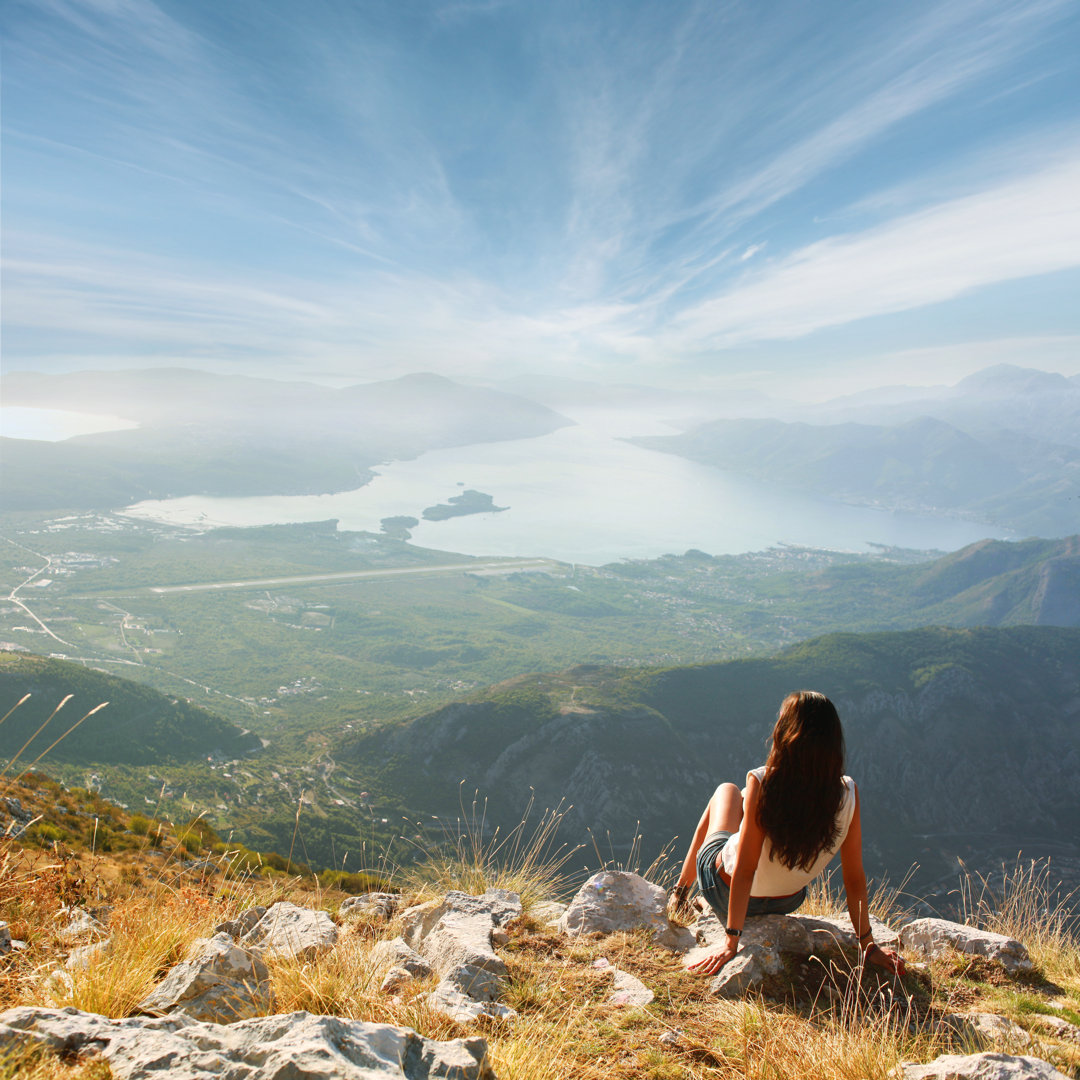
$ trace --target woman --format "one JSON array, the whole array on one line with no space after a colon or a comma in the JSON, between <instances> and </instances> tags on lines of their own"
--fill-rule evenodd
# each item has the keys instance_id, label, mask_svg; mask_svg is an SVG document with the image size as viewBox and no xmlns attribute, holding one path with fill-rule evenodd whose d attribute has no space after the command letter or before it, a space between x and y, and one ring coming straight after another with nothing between
<instances>
[{"instance_id":1,"label":"woman","mask_svg":"<svg viewBox=\"0 0 1080 1080\"><path fill-rule=\"evenodd\" d=\"M863 863L858 791L852 779L844 774L844 741L839 718L831 700L819 693L801 690L786 697L779 711L767 764L749 773L743 790L728 782L718 787L701 818L672 896L676 909L688 909L687 896L695 877L701 893L726 928L726 940L689 969L698 973L712 976L736 955L746 916L793 913L805 899L808 886L839 850L849 913L866 961L902 975L905 963L895 951L874 944L869 918L866 878Z\"/></svg>"}]
</instances>

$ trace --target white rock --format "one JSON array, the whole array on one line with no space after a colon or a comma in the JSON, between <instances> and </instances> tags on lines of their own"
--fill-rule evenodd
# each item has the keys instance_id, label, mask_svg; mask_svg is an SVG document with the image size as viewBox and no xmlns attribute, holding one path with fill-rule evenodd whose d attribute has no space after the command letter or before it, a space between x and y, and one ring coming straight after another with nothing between
<instances>
[{"instance_id":1,"label":"white rock","mask_svg":"<svg viewBox=\"0 0 1080 1080\"><path fill-rule=\"evenodd\" d=\"M240 938L254 927L266 912L266 907L257 905L246 909L238 915L235 919L227 920L214 927L214 934L226 933L235 938Z\"/></svg>"},{"instance_id":2,"label":"white rock","mask_svg":"<svg viewBox=\"0 0 1080 1080\"><path fill-rule=\"evenodd\" d=\"M378 966L390 966L404 969L411 977L422 978L432 974L433 970L430 964L414 950L407 945L403 938L398 937L391 940L377 942L372 948L370 955L373 962Z\"/></svg>"},{"instance_id":3,"label":"white rock","mask_svg":"<svg viewBox=\"0 0 1080 1080\"><path fill-rule=\"evenodd\" d=\"M483 895L478 897L454 890L448 892L444 901L448 909L466 914L490 916L495 926L502 927L521 917L523 908L519 894L501 889L487 889Z\"/></svg>"},{"instance_id":4,"label":"white rock","mask_svg":"<svg viewBox=\"0 0 1080 1080\"><path fill-rule=\"evenodd\" d=\"M399 894L373 891L349 897L340 904L339 913L344 916L348 915L373 914L383 920L389 920L396 910L401 898Z\"/></svg>"},{"instance_id":5,"label":"white rock","mask_svg":"<svg viewBox=\"0 0 1080 1080\"><path fill-rule=\"evenodd\" d=\"M0 1013L0 1050L31 1042L71 1054L82 1052L101 1053L117 1080L256 1080L292 1077L307 1080L376 1080L382 1076L412 1080L496 1080L487 1060L487 1045L481 1037L441 1042L420 1037L416 1032L400 1027L301 1013L273 1015L225 1025L206 1024L185 1016L113 1020L72 1009L56 1010L19 1008Z\"/></svg>"},{"instance_id":6,"label":"white rock","mask_svg":"<svg viewBox=\"0 0 1080 1080\"><path fill-rule=\"evenodd\" d=\"M459 1023L469 1023L483 1016L496 1019L510 1020L518 1015L515 1010L501 1003L493 1001L477 1001L443 980L426 998L430 1007L448 1016Z\"/></svg>"},{"instance_id":7,"label":"white rock","mask_svg":"<svg viewBox=\"0 0 1080 1080\"><path fill-rule=\"evenodd\" d=\"M65 968L70 971L87 969L104 957L111 949L112 941L111 937L103 940L76 947L71 951L65 963Z\"/></svg>"},{"instance_id":8,"label":"white rock","mask_svg":"<svg viewBox=\"0 0 1080 1080\"><path fill-rule=\"evenodd\" d=\"M414 949L433 928L448 908L443 899L435 899L406 909L401 915L399 920L402 928L401 936L408 945Z\"/></svg>"},{"instance_id":9,"label":"white rock","mask_svg":"<svg viewBox=\"0 0 1080 1080\"><path fill-rule=\"evenodd\" d=\"M858 949L858 940L849 916L821 917L793 915L791 918L800 923L811 936L814 955L821 955L843 950L852 951ZM899 933L873 916L869 916L870 925L873 935L873 940L877 945L892 948L899 948L901 942Z\"/></svg>"},{"instance_id":10,"label":"white rock","mask_svg":"<svg viewBox=\"0 0 1080 1080\"><path fill-rule=\"evenodd\" d=\"M333 947L337 940L338 930L326 912L308 909L286 902L278 902L271 906L250 931L243 935L239 942L248 949L257 948L280 955L310 958Z\"/></svg>"},{"instance_id":11,"label":"white rock","mask_svg":"<svg viewBox=\"0 0 1080 1080\"><path fill-rule=\"evenodd\" d=\"M191 958L176 965L167 973L164 979L138 1006L141 1011L159 1016L181 1011L198 1020L213 1022L230 1022L254 1016L270 1007L268 970L258 955L235 944L229 934L221 933L211 939L194 942Z\"/></svg>"},{"instance_id":12,"label":"white rock","mask_svg":"<svg viewBox=\"0 0 1080 1080\"><path fill-rule=\"evenodd\" d=\"M490 970L469 965L462 965L449 970L444 976L439 985L447 985L476 1001L495 1001L505 988L505 981L501 976Z\"/></svg>"},{"instance_id":13,"label":"white rock","mask_svg":"<svg viewBox=\"0 0 1080 1080\"><path fill-rule=\"evenodd\" d=\"M63 942L69 944L82 943L108 935L104 925L82 908L68 909L69 920L67 924L56 931L56 936Z\"/></svg>"},{"instance_id":14,"label":"white rock","mask_svg":"<svg viewBox=\"0 0 1080 1080\"><path fill-rule=\"evenodd\" d=\"M1073 1024L1061 1017L1039 1014L1031 1016L1032 1023L1042 1031L1056 1038L1080 1042L1080 1026Z\"/></svg>"},{"instance_id":15,"label":"white rock","mask_svg":"<svg viewBox=\"0 0 1080 1080\"><path fill-rule=\"evenodd\" d=\"M1015 1056L997 1053L982 1053L963 1056L957 1055L943 1055L928 1064L904 1063L898 1067L896 1075L903 1080L1069 1080L1066 1076L1041 1059L1025 1056Z\"/></svg>"},{"instance_id":16,"label":"white rock","mask_svg":"<svg viewBox=\"0 0 1080 1080\"><path fill-rule=\"evenodd\" d=\"M501 975L506 973L505 964L492 948L491 937L493 926L490 916L478 914L465 914L453 910L445 913L431 931L420 943L417 950L440 975L463 964L487 969Z\"/></svg>"},{"instance_id":17,"label":"white rock","mask_svg":"<svg viewBox=\"0 0 1080 1080\"><path fill-rule=\"evenodd\" d=\"M924 918L909 923L900 930L901 939L905 947L928 959L948 954L950 948L965 954L985 956L998 962L1009 972L1029 971L1033 966L1025 946L1020 942L1005 936L942 919Z\"/></svg>"},{"instance_id":18,"label":"white rock","mask_svg":"<svg viewBox=\"0 0 1080 1080\"><path fill-rule=\"evenodd\" d=\"M641 928L649 930L655 943L676 951L685 951L693 947L695 940L693 933L671 923L666 914L666 891L636 874L623 871L601 871L593 876L583 885L558 923L560 931L572 936L594 932L610 933L618 931L631 931Z\"/></svg>"},{"instance_id":19,"label":"white rock","mask_svg":"<svg viewBox=\"0 0 1080 1080\"><path fill-rule=\"evenodd\" d=\"M752 949L739 952L733 959L729 961L711 981L709 987L709 992L716 997L728 999L741 997L749 991L760 987L768 973L762 957L756 949Z\"/></svg>"},{"instance_id":20,"label":"white rock","mask_svg":"<svg viewBox=\"0 0 1080 1080\"><path fill-rule=\"evenodd\" d=\"M549 926L556 924L568 908L567 904L555 901L543 901L533 905L530 911L531 917L540 924Z\"/></svg>"},{"instance_id":21,"label":"white rock","mask_svg":"<svg viewBox=\"0 0 1080 1080\"><path fill-rule=\"evenodd\" d=\"M633 975L617 968L614 970L613 991L607 1000L609 1004L630 1007L644 1007L651 1003L655 997L654 992Z\"/></svg>"},{"instance_id":22,"label":"white rock","mask_svg":"<svg viewBox=\"0 0 1080 1080\"><path fill-rule=\"evenodd\" d=\"M945 1014L935 1026L935 1030L940 1034L952 1034L971 1046L978 1048L989 1048L997 1044L1009 1044L1027 1046L1031 1041L1030 1036L1018 1025L1007 1018L993 1013L978 1012L974 1013Z\"/></svg>"},{"instance_id":23,"label":"white rock","mask_svg":"<svg viewBox=\"0 0 1080 1080\"><path fill-rule=\"evenodd\" d=\"M408 983L413 981L417 978L404 967L393 966L386 973L380 986L380 992L386 994L396 994Z\"/></svg>"}]
</instances>

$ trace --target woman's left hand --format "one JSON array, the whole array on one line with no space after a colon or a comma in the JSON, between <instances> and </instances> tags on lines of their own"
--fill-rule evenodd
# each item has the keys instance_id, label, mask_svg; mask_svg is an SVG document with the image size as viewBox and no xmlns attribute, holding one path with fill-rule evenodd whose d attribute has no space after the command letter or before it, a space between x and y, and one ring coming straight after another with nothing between
<instances>
[{"instance_id":1,"label":"woman's left hand","mask_svg":"<svg viewBox=\"0 0 1080 1080\"><path fill-rule=\"evenodd\" d=\"M906 967L902 956L893 949L879 946L875 944L867 951L866 960L870 963L885 968L902 977L906 972Z\"/></svg>"},{"instance_id":2,"label":"woman's left hand","mask_svg":"<svg viewBox=\"0 0 1080 1080\"><path fill-rule=\"evenodd\" d=\"M703 975L712 975L718 972L737 954L737 944L726 944L711 952L687 968L690 972Z\"/></svg>"}]
</instances>

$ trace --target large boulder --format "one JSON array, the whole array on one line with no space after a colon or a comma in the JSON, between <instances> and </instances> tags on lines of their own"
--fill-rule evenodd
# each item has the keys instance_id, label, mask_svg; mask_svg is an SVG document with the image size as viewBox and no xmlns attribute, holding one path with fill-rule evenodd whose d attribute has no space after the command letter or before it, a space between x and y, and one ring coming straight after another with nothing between
<instances>
[{"instance_id":1,"label":"large boulder","mask_svg":"<svg viewBox=\"0 0 1080 1080\"><path fill-rule=\"evenodd\" d=\"M516 1015L515 1011L495 1000L503 990L506 965L493 948L494 941L506 938L502 928L522 915L522 907L519 895L504 890L489 889L480 897L452 890L442 899L408 909L401 917L403 932L400 946L388 944L385 949L376 949L396 964L404 948L412 948L440 977L440 983L427 999L431 1006L463 1023L484 1016L507 1019ZM387 989L393 990L401 985L401 978L394 978Z\"/></svg>"},{"instance_id":2,"label":"large boulder","mask_svg":"<svg viewBox=\"0 0 1080 1080\"><path fill-rule=\"evenodd\" d=\"M195 941L191 958L174 966L160 983L138 1006L141 1011L159 1016L180 1011L201 1021L228 1023L252 1017L271 1007L267 967L258 955L237 945L227 933L221 933L212 938Z\"/></svg>"},{"instance_id":3,"label":"large boulder","mask_svg":"<svg viewBox=\"0 0 1080 1080\"><path fill-rule=\"evenodd\" d=\"M1025 1056L1015 1056L997 1053L979 1053L968 1055L943 1055L928 1064L904 1063L898 1067L896 1074L900 1080L1069 1080L1066 1076L1041 1059Z\"/></svg>"},{"instance_id":4,"label":"large boulder","mask_svg":"<svg viewBox=\"0 0 1080 1080\"><path fill-rule=\"evenodd\" d=\"M0 1053L28 1044L39 1044L66 1055L101 1054L118 1080L256 1080L263 1077L302 1077L306 1080L375 1080L382 1077L415 1080L496 1080L487 1060L487 1044L481 1037L437 1042L406 1028L303 1013L280 1014L223 1025L203 1023L185 1015L114 1020L73 1009L55 1010L22 1007L0 1013Z\"/></svg>"},{"instance_id":5,"label":"large boulder","mask_svg":"<svg viewBox=\"0 0 1080 1080\"><path fill-rule=\"evenodd\" d=\"M606 933L647 929L656 943L671 950L683 952L693 947L695 940L693 933L672 923L666 914L667 894L662 888L647 881L638 874L624 871L602 871L593 875L580 889L557 924L561 931L572 936L596 932Z\"/></svg>"},{"instance_id":6,"label":"large boulder","mask_svg":"<svg viewBox=\"0 0 1080 1080\"><path fill-rule=\"evenodd\" d=\"M284 956L309 958L331 949L337 941L338 931L327 912L308 909L284 901L273 904L239 941L247 949L258 949Z\"/></svg>"},{"instance_id":7,"label":"large boulder","mask_svg":"<svg viewBox=\"0 0 1080 1080\"><path fill-rule=\"evenodd\" d=\"M1033 965L1024 944L1006 936L938 918L922 918L909 923L901 928L900 935L904 946L927 959L946 955L951 949L965 954L984 956L997 962L1007 971L1012 973L1032 970Z\"/></svg>"},{"instance_id":8,"label":"large boulder","mask_svg":"<svg viewBox=\"0 0 1080 1080\"><path fill-rule=\"evenodd\" d=\"M266 912L266 907L259 905L255 905L244 910L233 919L223 921L214 927L214 934L225 933L235 939L240 938L251 930L259 921Z\"/></svg>"},{"instance_id":9,"label":"large boulder","mask_svg":"<svg viewBox=\"0 0 1080 1080\"><path fill-rule=\"evenodd\" d=\"M422 978L432 974L433 970L430 964L418 953L406 944L403 938L399 937L390 940L377 942L372 948L370 955L374 964L379 967L393 967L402 968L413 978Z\"/></svg>"}]
</instances>

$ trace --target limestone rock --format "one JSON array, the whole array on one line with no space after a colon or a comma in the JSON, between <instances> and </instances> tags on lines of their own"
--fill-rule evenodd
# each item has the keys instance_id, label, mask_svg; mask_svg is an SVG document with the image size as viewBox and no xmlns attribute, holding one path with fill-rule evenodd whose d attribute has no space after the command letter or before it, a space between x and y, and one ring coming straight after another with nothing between
<instances>
[{"instance_id":1,"label":"limestone rock","mask_svg":"<svg viewBox=\"0 0 1080 1080\"><path fill-rule=\"evenodd\" d=\"M0 955L6 954L12 951L12 936L7 922L0 921Z\"/></svg>"},{"instance_id":2,"label":"limestone rock","mask_svg":"<svg viewBox=\"0 0 1080 1080\"><path fill-rule=\"evenodd\" d=\"M441 981L440 985L447 985L476 1001L493 1001L497 999L505 987L505 982L502 977L491 970L470 965L461 965L448 971Z\"/></svg>"},{"instance_id":3,"label":"limestone rock","mask_svg":"<svg viewBox=\"0 0 1080 1080\"><path fill-rule=\"evenodd\" d=\"M902 1080L1069 1080L1066 1076L1041 1059L1025 1056L1015 1056L997 1053L980 1053L969 1055L943 1055L928 1064L903 1063L898 1069L896 1076Z\"/></svg>"},{"instance_id":4,"label":"limestone rock","mask_svg":"<svg viewBox=\"0 0 1080 1080\"><path fill-rule=\"evenodd\" d=\"M633 975L620 969L616 968L614 972L613 983L613 991L607 1000L609 1004L630 1007L644 1007L651 1003L655 997L654 992Z\"/></svg>"},{"instance_id":5,"label":"limestone rock","mask_svg":"<svg viewBox=\"0 0 1080 1080\"><path fill-rule=\"evenodd\" d=\"M194 943L193 958L175 965L156 988L138 1004L141 1011L160 1016L181 1011L198 1020L213 1022L230 1022L255 1016L270 1005L267 967L257 955L235 944L228 934L223 933Z\"/></svg>"},{"instance_id":6,"label":"limestone rock","mask_svg":"<svg viewBox=\"0 0 1080 1080\"><path fill-rule=\"evenodd\" d=\"M410 982L415 980L415 976L402 966L393 966L386 973L380 985L380 992L389 995L395 994Z\"/></svg>"},{"instance_id":7,"label":"limestone rock","mask_svg":"<svg viewBox=\"0 0 1080 1080\"><path fill-rule=\"evenodd\" d=\"M499 975L506 974L505 964L491 946L492 920L484 915L448 911L440 919L433 929L420 943L417 950L431 965L433 969L441 974L461 965L468 965L489 970Z\"/></svg>"},{"instance_id":8,"label":"limestone rock","mask_svg":"<svg viewBox=\"0 0 1080 1080\"><path fill-rule=\"evenodd\" d=\"M671 923L666 914L666 891L636 874L623 871L601 871L593 876L583 885L558 923L559 929L566 934L575 935L593 932L611 933L618 931L631 931L641 928L649 930L657 944L675 951L685 951L693 947L695 940L691 931Z\"/></svg>"},{"instance_id":9,"label":"limestone rock","mask_svg":"<svg viewBox=\"0 0 1080 1080\"><path fill-rule=\"evenodd\" d=\"M65 963L65 968L70 971L88 969L105 956L111 950L112 942L111 937L103 940L76 947L71 951Z\"/></svg>"},{"instance_id":10,"label":"limestone rock","mask_svg":"<svg viewBox=\"0 0 1080 1080\"><path fill-rule=\"evenodd\" d=\"M407 944L414 949L430 932L448 908L444 900L436 899L406 909L401 916L402 937Z\"/></svg>"},{"instance_id":11,"label":"limestone rock","mask_svg":"<svg viewBox=\"0 0 1080 1080\"><path fill-rule=\"evenodd\" d=\"M388 921L393 915L397 908L401 898L399 894L372 891L348 898L340 905L339 912L342 916L350 914L356 915L365 914L371 914L384 921Z\"/></svg>"},{"instance_id":12,"label":"limestone rock","mask_svg":"<svg viewBox=\"0 0 1080 1080\"><path fill-rule=\"evenodd\" d=\"M240 943L247 948L258 948L281 955L310 957L329 950L336 943L338 934L337 928L326 912L312 910L282 901L271 906L252 928L240 939Z\"/></svg>"},{"instance_id":13,"label":"limestone rock","mask_svg":"<svg viewBox=\"0 0 1080 1080\"><path fill-rule=\"evenodd\" d=\"M534 920L542 925L555 925L568 908L567 904L555 901L543 901L533 905L530 911L530 915Z\"/></svg>"},{"instance_id":14,"label":"limestone rock","mask_svg":"<svg viewBox=\"0 0 1080 1080\"><path fill-rule=\"evenodd\" d=\"M102 938L108 935L104 925L83 908L66 909L69 920L65 925L56 931L56 936L63 942L67 944L82 944L97 938Z\"/></svg>"},{"instance_id":15,"label":"limestone rock","mask_svg":"<svg viewBox=\"0 0 1080 1080\"><path fill-rule=\"evenodd\" d=\"M117 1080L220 1080L257 1080L264 1077L302 1077L306 1080L373 1080L383 1077L411 1080L497 1080L487 1061L487 1042L481 1038L440 1041L423 1038L413 1031L399 1027L303 1013L282 1014L221 1025L203 1023L184 1015L114 1020L73 1009L53 1010L23 1007L0 1013L0 1052L26 1042L37 1043L68 1054L101 1053Z\"/></svg>"},{"instance_id":16,"label":"limestone rock","mask_svg":"<svg viewBox=\"0 0 1080 1080\"><path fill-rule=\"evenodd\" d=\"M825 955L841 951L855 951L858 947L858 940L849 916L821 917L792 915L811 936L814 943L813 951L814 955ZM877 945L892 948L899 948L901 944L900 934L873 916L870 916L870 926L873 933L873 940Z\"/></svg>"},{"instance_id":17,"label":"limestone rock","mask_svg":"<svg viewBox=\"0 0 1080 1080\"><path fill-rule=\"evenodd\" d=\"M722 968L720 972L710 981L709 992L719 998L737 998L745 995L748 991L760 988L768 972L763 961L763 957L757 949L748 949L740 952Z\"/></svg>"},{"instance_id":18,"label":"limestone rock","mask_svg":"<svg viewBox=\"0 0 1080 1080\"><path fill-rule=\"evenodd\" d=\"M266 912L266 908L260 905L256 905L245 910L234 919L225 921L214 927L214 934L225 933L237 940L251 930L259 921Z\"/></svg>"},{"instance_id":19,"label":"limestone rock","mask_svg":"<svg viewBox=\"0 0 1080 1080\"><path fill-rule=\"evenodd\" d=\"M1080 1026L1073 1024L1061 1017L1035 1014L1031 1018L1033 1025L1045 1033L1056 1038L1080 1042Z\"/></svg>"},{"instance_id":20,"label":"limestone rock","mask_svg":"<svg viewBox=\"0 0 1080 1080\"><path fill-rule=\"evenodd\" d=\"M443 1013L459 1023L467 1023L475 1020L482 1016L506 1020L513 1019L518 1015L515 1010L501 1003L494 1001L476 1000L444 980L427 997L428 1004L434 1009Z\"/></svg>"},{"instance_id":21,"label":"limestone rock","mask_svg":"<svg viewBox=\"0 0 1080 1080\"><path fill-rule=\"evenodd\" d=\"M387 965L394 968L402 968L411 978L422 978L434 973L431 965L418 953L407 945L403 938L399 937L388 941L380 941L373 946L370 954L373 961L377 966Z\"/></svg>"},{"instance_id":22,"label":"limestone rock","mask_svg":"<svg viewBox=\"0 0 1080 1080\"><path fill-rule=\"evenodd\" d=\"M950 948L965 954L985 956L996 961L1008 972L1030 971L1033 966L1025 946L1021 943L1005 936L942 919L922 918L907 924L900 931L902 941L905 947L928 959L946 954Z\"/></svg>"},{"instance_id":23,"label":"limestone rock","mask_svg":"<svg viewBox=\"0 0 1080 1080\"><path fill-rule=\"evenodd\" d=\"M946 1014L934 1027L939 1034L952 1034L962 1042L974 1047L990 1048L996 1045L1008 1044L1027 1046L1031 1041L1030 1036L1018 1025L1007 1018L994 1013L978 1012L962 1014Z\"/></svg>"}]
</instances>

